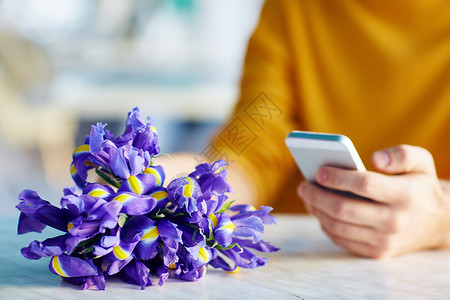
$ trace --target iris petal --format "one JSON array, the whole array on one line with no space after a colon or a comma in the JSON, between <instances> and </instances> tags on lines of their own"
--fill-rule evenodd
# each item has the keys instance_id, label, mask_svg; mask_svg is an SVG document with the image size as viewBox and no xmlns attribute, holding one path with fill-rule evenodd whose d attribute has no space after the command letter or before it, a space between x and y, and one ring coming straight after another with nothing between
<instances>
[{"instance_id":1,"label":"iris petal","mask_svg":"<svg viewBox=\"0 0 450 300\"><path fill-rule=\"evenodd\" d=\"M138 240L139 241L136 247L137 253L138 258L143 259L150 259L154 257L157 253L157 249L159 237L159 231L157 227L156 222L147 217L143 216L137 216L129 219L126 223L123 228L121 237L123 241L129 242Z\"/></svg>"},{"instance_id":2,"label":"iris petal","mask_svg":"<svg viewBox=\"0 0 450 300\"><path fill-rule=\"evenodd\" d=\"M18 234L24 234L30 232L37 232L41 233L46 226L47 225L39 221L34 220L30 218L25 214L24 213L20 213L18 225Z\"/></svg>"},{"instance_id":3,"label":"iris petal","mask_svg":"<svg viewBox=\"0 0 450 300\"><path fill-rule=\"evenodd\" d=\"M150 174L154 176L155 176L156 184L156 186L162 186L164 183L165 178L165 174L164 170L162 166L150 166L144 170L144 174Z\"/></svg>"},{"instance_id":4,"label":"iris petal","mask_svg":"<svg viewBox=\"0 0 450 300\"><path fill-rule=\"evenodd\" d=\"M29 246L20 250L23 256L29 259L40 259L41 257L45 257L58 256L62 255L66 249L65 244L66 235L62 235L54 238L49 238L42 242L35 241L31 242Z\"/></svg>"},{"instance_id":5,"label":"iris petal","mask_svg":"<svg viewBox=\"0 0 450 300\"><path fill-rule=\"evenodd\" d=\"M111 148L110 151L110 160L111 158L110 165L111 169L114 173L114 174L123 179L125 179L129 178L131 174L130 173L125 155L125 146L120 147L116 149L117 148Z\"/></svg>"},{"instance_id":6,"label":"iris petal","mask_svg":"<svg viewBox=\"0 0 450 300\"><path fill-rule=\"evenodd\" d=\"M74 277L89 276L93 276L98 274L97 270L93 268L90 264L83 260L79 258L62 254L64 255L58 256L53 256L50 262L49 268L51 272L62 277Z\"/></svg>"},{"instance_id":7,"label":"iris petal","mask_svg":"<svg viewBox=\"0 0 450 300\"><path fill-rule=\"evenodd\" d=\"M201 196L201 192L200 187L196 179L191 177L183 177L173 180L167 187L169 199L172 203L177 205L181 208L185 209L189 213L198 211L197 202L197 198Z\"/></svg>"},{"instance_id":8,"label":"iris petal","mask_svg":"<svg viewBox=\"0 0 450 300\"><path fill-rule=\"evenodd\" d=\"M150 286L152 284L150 278L149 280L149 275L150 271L143 263L137 260L133 260L123 268L123 272L121 274L121 278L127 282L134 284L140 285L142 290L145 289L146 286Z\"/></svg>"},{"instance_id":9,"label":"iris petal","mask_svg":"<svg viewBox=\"0 0 450 300\"><path fill-rule=\"evenodd\" d=\"M98 197L107 200L114 192L111 187L104 185L96 183L88 183L83 189L83 193L84 195L88 195L94 197Z\"/></svg>"},{"instance_id":10,"label":"iris petal","mask_svg":"<svg viewBox=\"0 0 450 300\"><path fill-rule=\"evenodd\" d=\"M154 176L147 174L139 174L136 176L131 176L126 180L124 180L121 186L118 191L120 192L124 191L126 192L130 192L138 194L145 194L155 187L155 184L156 180Z\"/></svg>"},{"instance_id":11,"label":"iris petal","mask_svg":"<svg viewBox=\"0 0 450 300\"><path fill-rule=\"evenodd\" d=\"M219 244L220 245L224 247L226 247L230 245L232 241L232 237L235 227L229 215L225 213L221 213L219 216L217 225L214 229L214 236Z\"/></svg>"},{"instance_id":12,"label":"iris petal","mask_svg":"<svg viewBox=\"0 0 450 300\"><path fill-rule=\"evenodd\" d=\"M261 239L261 235L264 231L264 226L260 218L259 218L255 216L251 216L241 219L234 219L233 222L235 226L233 235L235 236L244 237L253 237L253 241L256 242L260 240Z\"/></svg>"},{"instance_id":13,"label":"iris petal","mask_svg":"<svg viewBox=\"0 0 450 300\"><path fill-rule=\"evenodd\" d=\"M89 147L89 151L94 155L98 154L101 152L104 139L104 133L105 135L104 127L107 125L102 123L98 123L95 127L94 124L91 128L90 137Z\"/></svg>"},{"instance_id":14,"label":"iris petal","mask_svg":"<svg viewBox=\"0 0 450 300\"><path fill-rule=\"evenodd\" d=\"M131 170L131 175L136 175L140 173L144 169L145 165L145 159L142 150L133 147L129 152L129 163Z\"/></svg>"},{"instance_id":15,"label":"iris petal","mask_svg":"<svg viewBox=\"0 0 450 300\"><path fill-rule=\"evenodd\" d=\"M150 196L155 199L156 199L157 203L156 207L160 208L164 208L169 205L168 193L167 190L163 187L156 187L149 192L149 196Z\"/></svg>"},{"instance_id":16,"label":"iris petal","mask_svg":"<svg viewBox=\"0 0 450 300\"><path fill-rule=\"evenodd\" d=\"M121 192L116 194L112 200L115 201L121 202L123 205L121 212L122 212L128 215L142 215L151 212L156 205L157 200L150 196L142 195L137 194L128 192Z\"/></svg>"},{"instance_id":17,"label":"iris petal","mask_svg":"<svg viewBox=\"0 0 450 300\"><path fill-rule=\"evenodd\" d=\"M47 201L41 199L35 191L29 190L24 190L18 196L20 203L15 207L17 208L30 219L34 220L36 222L31 222L26 218L22 217L19 221L19 234L20 234L36 230L42 230L43 227L38 225L39 222L62 231L67 231L67 221L62 210L54 206Z\"/></svg>"}]
</instances>

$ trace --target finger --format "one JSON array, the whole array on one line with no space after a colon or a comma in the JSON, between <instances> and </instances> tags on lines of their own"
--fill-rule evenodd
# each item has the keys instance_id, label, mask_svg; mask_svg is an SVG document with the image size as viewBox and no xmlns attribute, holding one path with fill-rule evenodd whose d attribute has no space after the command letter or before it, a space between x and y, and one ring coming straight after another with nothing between
<instances>
[{"instance_id":1,"label":"finger","mask_svg":"<svg viewBox=\"0 0 450 300\"><path fill-rule=\"evenodd\" d=\"M379 246L382 242L383 238L378 230L373 228L344 222L334 219L318 210L314 210L314 214L320 221L323 230L330 236L355 242L361 243L375 247Z\"/></svg>"},{"instance_id":2,"label":"finger","mask_svg":"<svg viewBox=\"0 0 450 300\"><path fill-rule=\"evenodd\" d=\"M375 152L372 156L372 163L377 170L389 174L396 174L416 172L436 175L436 172L432 155L425 149L420 147L407 145L399 145L394 147L389 148Z\"/></svg>"},{"instance_id":3,"label":"finger","mask_svg":"<svg viewBox=\"0 0 450 300\"><path fill-rule=\"evenodd\" d=\"M391 212L390 207L381 203L371 202L357 199L347 198L328 190L326 190L314 184L307 183L302 186L301 195L310 211L315 210L319 211L334 219L351 224L360 225L385 230L388 228Z\"/></svg>"},{"instance_id":4,"label":"finger","mask_svg":"<svg viewBox=\"0 0 450 300\"><path fill-rule=\"evenodd\" d=\"M325 187L332 189L351 192L357 195L374 200L374 201L388 203L395 203L401 201L409 190L402 178L398 178L394 176L389 176L382 174L368 171L362 172L331 167L321 167L316 175L316 179L319 184Z\"/></svg>"},{"instance_id":5,"label":"finger","mask_svg":"<svg viewBox=\"0 0 450 300\"><path fill-rule=\"evenodd\" d=\"M307 186L309 183L305 181L298 185L297 189L297 193L302 200L303 200L306 210L309 214L312 214L312 210L311 206L307 200L306 201L304 194L305 196L305 191L307 188Z\"/></svg>"},{"instance_id":6,"label":"finger","mask_svg":"<svg viewBox=\"0 0 450 300\"><path fill-rule=\"evenodd\" d=\"M342 247L351 252L364 257L377 258L386 258L394 256L396 254L385 249L377 247L363 243L352 241L345 239L333 236L329 236L332 241L337 245Z\"/></svg>"}]
</instances>

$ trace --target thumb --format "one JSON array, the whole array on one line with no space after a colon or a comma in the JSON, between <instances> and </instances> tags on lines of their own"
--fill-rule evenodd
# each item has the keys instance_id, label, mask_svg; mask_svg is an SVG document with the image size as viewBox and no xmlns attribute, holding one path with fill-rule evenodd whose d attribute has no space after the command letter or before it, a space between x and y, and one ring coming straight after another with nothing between
<instances>
[{"instance_id":1,"label":"thumb","mask_svg":"<svg viewBox=\"0 0 450 300\"><path fill-rule=\"evenodd\" d=\"M372 156L372 163L377 170L386 173L390 174L413 173L424 173L437 176L433 158L430 152L423 148L415 146L405 145L400 145L375 152Z\"/></svg>"}]
</instances>

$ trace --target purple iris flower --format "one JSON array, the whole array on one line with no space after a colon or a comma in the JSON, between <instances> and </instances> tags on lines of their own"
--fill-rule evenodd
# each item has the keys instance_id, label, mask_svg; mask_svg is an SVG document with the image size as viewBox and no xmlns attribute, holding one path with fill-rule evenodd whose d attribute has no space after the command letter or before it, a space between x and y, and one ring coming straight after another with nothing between
<instances>
[{"instance_id":1,"label":"purple iris flower","mask_svg":"<svg viewBox=\"0 0 450 300\"><path fill-rule=\"evenodd\" d=\"M120 212L129 215L143 215L147 213L151 212L157 203L156 199L148 195L142 195L130 192L119 192L113 196L111 201L116 201L122 203L122 208Z\"/></svg>"},{"instance_id":2,"label":"purple iris flower","mask_svg":"<svg viewBox=\"0 0 450 300\"><path fill-rule=\"evenodd\" d=\"M53 256L50 262L49 267L50 271L55 274L61 276L65 280L71 283L82 285L82 288L85 289L95 286L100 290L105 290L105 279L103 274L100 269L96 266L91 259L82 260L81 258L70 256L64 254L59 256Z\"/></svg>"},{"instance_id":3,"label":"purple iris flower","mask_svg":"<svg viewBox=\"0 0 450 300\"><path fill-rule=\"evenodd\" d=\"M109 150L110 158L109 167L115 175L123 179L127 179L131 176L135 176L139 174L145 170L150 165L151 161L149 153L145 152L141 149L136 148L129 145L124 145L118 148L112 147Z\"/></svg>"},{"instance_id":4,"label":"purple iris flower","mask_svg":"<svg viewBox=\"0 0 450 300\"><path fill-rule=\"evenodd\" d=\"M18 227L18 234L34 231L41 232L46 225L61 230L63 234L40 242L35 240L21 250L24 257L31 259L50 258L50 270L70 283L81 285L84 290L93 287L104 290L106 277L118 275L125 281L145 287L151 285L150 275L160 276L158 284L162 285L167 278L172 277L195 282L204 275L208 265L230 271L240 268L253 268L265 265L268 259L257 256L253 251L268 252L278 251L276 247L262 240L264 225L276 223L276 219L270 215L272 208L263 206L259 210L247 205L238 205L230 207L233 201L228 201L232 189L227 180L226 164L222 159L212 164L200 164L189 176L175 179L166 186L164 167L153 165L153 158L160 152L156 130L149 122L144 121L138 108L134 108L128 115L125 132L116 139L103 122L93 125L85 143L74 150L70 173L80 190L66 187L59 208L40 198L35 191L25 190L19 194L20 203L16 207L21 211ZM93 168L106 184L88 182L88 177Z\"/></svg>"},{"instance_id":5,"label":"purple iris flower","mask_svg":"<svg viewBox=\"0 0 450 300\"><path fill-rule=\"evenodd\" d=\"M97 268L97 275L95 275L83 277L83 281L81 285L83 290L84 289L88 289L91 287L95 287L99 290L105 290L106 286L106 281L105 277L100 268L95 266L92 262L92 260L88 259L90 260L87 260L92 266ZM71 278L70 277L68 278L62 278L66 280ZM74 278L78 278L76 277L71 277Z\"/></svg>"},{"instance_id":6,"label":"purple iris flower","mask_svg":"<svg viewBox=\"0 0 450 300\"><path fill-rule=\"evenodd\" d=\"M121 278L125 281L134 284L140 285L142 290L144 290L146 286L151 286L152 283L149 277L150 270L143 262L134 259L123 268L120 274Z\"/></svg>"},{"instance_id":7,"label":"purple iris flower","mask_svg":"<svg viewBox=\"0 0 450 300\"><path fill-rule=\"evenodd\" d=\"M198 211L197 200L201 195L200 187L196 179L192 177L182 177L173 180L167 187L169 200L175 205L189 213Z\"/></svg>"},{"instance_id":8,"label":"purple iris flower","mask_svg":"<svg viewBox=\"0 0 450 300\"><path fill-rule=\"evenodd\" d=\"M33 231L38 232L42 232L42 230L47 225L62 231L67 231L67 221L64 214L64 211L54 206L47 201L40 198L36 191L29 190L24 190L18 196L20 203L16 206L21 212L18 227L18 233L22 234Z\"/></svg>"},{"instance_id":9,"label":"purple iris flower","mask_svg":"<svg viewBox=\"0 0 450 300\"><path fill-rule=\"evenodd\" d=\"M226 178L227 174L227 170L225 168L227 165L224 160L219 160L212 164L206 163L201 164L197 166L195 171L188 175L191 177L196 178L201 188L204 199L211 199L211 194L220 195L218 194L232 193L233 191Z\"/></svg>"},{"instance_id":10,"label":"purple iris flower","mask_svg":"<svg viewBox=\"0 0 450 300\"><path fill-rule=\"evenodd\" d=\"M190 281L196 281L202 277L203 277L206 272L206 268L209 262L216 257L216 250L208 247L202 247L197 245L190 247L180 247L178 254L180 260L176 265L176 267L173 271L173 276L180 279Z\"/></svg>"},{"instance_id":11,"label":"purple iris flower","mask_svg":"<svg viewBox=\"0 0 450 300\"><path fill-rule=\"evenodd\" d=\"M253 268L265 265L268 260L260 257L252 252L249 248L262 252L271 252L278 251L279 249L262 240L261 235L264 230L264 224L263 220L267 222L276 222L275 218L269 218L268 214L272 209L264 206L260 210L256 210L250 206L238 206L230 207L230 211L238 212L232 216L224 212L219 215L217 224L214 228L214 238L220 246L218 250L219 255L211 260L212 267L222 268L228 271L232 271L239 267L248 268ZM234 266L230 266L228 261L234 262ZM222 259L225 256L227 260Z\"/></svg>"},{"instance_id":12,"label":"purple iris flower","mask_svg":"<svg viewBox=\"0 0 450 300\"><path fill-rule=\"evenodd\" d=\"M112 251L106 256L105 256L104 260L106 264L104 265L109 265L107 271L108 275L113 275L117 273L122 269L130 262L132 261L134 257L133 252L136 246L139 241L139 238L137 238L128 243L120 239L118 244L112 247Z\"/></svg>"},{"instance_id":13,"label":"purple iris flower","mask_svg":"<svg viewBox=\"0 0 450 300\"><path fill-rule=\"evenodd\" d=\"M239 268L247 268L252 269L263 266L267 263L268 259L260 257L244 247L241 247L236 245L230 249L218 250L228 259L226 261L222 256L218 256L210 261L211 266L217 268L221 268L227 271L234 271ZM227 261L231 261L234 263L234 266L230 266L230 265ZM277 251L276 249L272 251Z\"/></svg>"},{"instance_id":14,"label":"purple iris flower","mask_svg":"<svg viewBox=\"0 0 450 300\"><path fill-rule=\"evenodd\" d=\"M155 199L156 199L157 203L155 208L159 210L165 208L171 204L171 202L169 201L167 189L163 187L156 187L148 192L148 195Z\"/></svg>"},{"instance_id":15,"label":"purple iris flower","mask_svg":"<svg viewBox=\"0 0 450 300\"><path fill-rule=\"evenodd\" d=\"M239 268L248 268L252 269L256 267L264 266L268 260L267 258L263 258L253 253L250 249L256 250L262 252L275 252L280 249L262 240L255 243L252 240L233 238L231 246L225 249L217 250L218 255L212 258L209 264L215 268L221 268L226 271L235 271ZM230 265L230 261L234 263L234 265Z\"/></svg>"},{"instance_id":16,"label":"purple iris flower","mask_svg":"<svg viewBox=\"0 0 450 300\"><path fill-rule=\"evenodd\" d=\"M266 206L261 206L260 209L256 209L251 205L235 205L231 207L230 206L230 211L236 213L233 215L233 219L244 218L244 217L255 216L261 219L262 223L265 225L277 224L277 220L274 216L270 215L270 213L273 209L272 207Z\"/></svg>"},{"instance_id":17,"label":"purple iris flower","mask_svg":"<svg viewBox=\"0 0 450 300\"><path fill-rule=\"evenodd\" d=\"M178 222L178 227L182 232L182 237L183 245L186 247L200 246L203 247L205 246L207 241L207 237L205 236L204 231L203 229L190 223L184 222L180 222L179 224Z\"/></svg>"},{"instance_id":18,"label":"purple iris flower","mask_svg":"<svg viewBox=\"0 0 450 300\"><path fill-rule=\"evenodd\" d=\"M178 244L182 242L181 237L182 233L176 225L167 220L162 219L155 221L145 216L137 216L129 219L124 226L122 232L122 241L129 242L139 240L136 246L136 258L146 260L153 259L158 253L162 252L164 259L164 264L168 267L177 260L176 255Z\"/></svg>"},{"instance_id":19,"label":"purple iris flower","mask_svg":"<svg viewBox=\"0 0 450 300\"><path fill-rule=\"evenodd\" d=\"M89 152L100 161L103 163L107 163L108 155L104 151L104 141L108 139L108 135L111 139L113 136L110 131L104 129L107 124L101 123L97 123L97 125L91 127L91 130L88 142L89 146Z\"/></svg>"},{"instance_id":20,"label":"purple iris flower","mask_svg":"<svg viewBox=\"0 0 450 300\"><path fill-rule=\"evenodd\" d=\"M23 256L29 259L36 260L42 257L46 257L59 256L65 252L66 248L65 243L66 235L63 235L47 239L42 242L36 241L31 242L29 246L21 249L21 252Z\"/></svg>"},{"instance_id":21,"label":"purple iris flower","mask_svg":"<svg viewBox=\"0 0 450 300\"><path fill-rule=\"evenodd\" d=\"M148 174L142 173L143 174L139 174L136 176L131 176L122 182L122 183L118 191L121 192L123 191L130 192L138 194L146 194L156 186L156 179L152 174Z\"/></svg>"},{"instance_id":22,"label":"purple iris flower","mask_svg":"<svg viewBox=\"0 0 450 300\"><path fill-rule=\"evenodd\" d=\"M143 119L140 111L136 106L132 111L128 113L128 117L126 123L126 128L124 134L115 141L118 145L126 143L143 150L148 152L151 156L159 154L160 150L159 146L158 137L156 130L150 123L146 123Z\"/></svg>"},{"instance_id":23,"label":"purple iris flower","mask_svg":"<svg viewBox=\"0 0 450 300\"><path fill-rule=\"evenodd\" d=\"M207 268L206 265L204 265L198 268L193 268L189 266L180 265L173 273L174 277L177 278L188 281L196 281L203 277L206 273Z\"/></svg>"},{"instance_id":24,"label":"purple iris flower","mask_svg":"<svg viewBox=\"0 0 450 300\"><path fill-rule=\"evenodd\" d=\"M50 262L49 268L51 272L62 277L72 277L91 276L99 274L96 268L95 268L89 263L81 258L70 256L64 254L59 256L53 256Z\"/></svg>"},{"instance_id":25,"label":"purple iris flower","mask_svg":"<svg viewBox=\"0 0 450 300\"><path fill-rule=\"evenodd\" d=\"M99 234L103 234L108 230L115 229L118 225L119 219L119 215L123 208L123 203L116 201L111 201L110 198L115 196L112 189L103 186L99 184L88 184L82 192L88 194L81 194L69 189L64 190L66 195L61 199L61 205L68 213L71 217L70 222L67 222L66 226L68 233L66 241L67 253L71 254L80 243L93 238Z\"/></svg>"},{"instance_id":26,"label":"purple iris flower","mask_svg":"<svg viewBox=\"0 0 450 300\"><path fill-rule=\"evenodd\" d=\"M149 123L145 123L138 108L134 108L128 115L127 124L125 131L122 135L116 138L110 131L105 129L106 124L100 123L92 126L90 134L86 139L85 144L78 147L73 154L73 162L71 166L71 175L77 185L83 187L87 182L88 170L95 168L104 179L119 185L122 180L126 180L131 176L135 176L141 173L151 165L151 157L159 153L158 136L154 127Z\"/></svg>"},{"instance_id":27,"label":"purple iris flower","mask_svg":"<svg viewBox=\"0 0 450 300\"><path fill-rule=\"evenodd\" d=\"M197 224L199 228L205 235L209 237L213 234L213 228L217 225L218 219L218 215L221 211L225 211L231 203L225 203L228 198L228 195L218 195L220 196L215 196L211 199L201 201L198 206L199 210L191 214L191 215L187 220L187 222L193 224Z\"/></svg>"},{"instance_id":28,"label":"purple iris flower","mask_svg":"<svg viewBox=\"0 0 450 300\"><path fill-rule=\"evenodd\" d=\"M237 237L252 238L254 243L259 241L264 230L264 226L262 222L259 218L255 216L251 216L243 218L233 220L229 215L225 213L221 213L219 216L217 225L214 229L214 235L217 241L221 246L226 247L230 245L232 241L232 237Z\"/></svg>"},{"instance_id":29,"label":"purple iris flower","mask_svg":"<svg viewBox=\"0 0 450 300\"><path fill-rule=\"evenodd\" d=\"M155 185L159 187L162 187L164 183L165 177L165 172L163 167L161 166L150 166L144 170L143 173L153 175L155 178Z\"/></svg>"}]
</instances>

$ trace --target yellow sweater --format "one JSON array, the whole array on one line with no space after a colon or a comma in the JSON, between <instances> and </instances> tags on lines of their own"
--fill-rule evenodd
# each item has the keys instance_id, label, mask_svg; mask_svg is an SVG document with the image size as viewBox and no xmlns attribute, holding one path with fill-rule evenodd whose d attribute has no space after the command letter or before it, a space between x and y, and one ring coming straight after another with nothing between
<instances>
[{"instance_id":1,"label":"yellow sweater","mask_svg":"<svg viewBox=\"0 0 450 300\"><path fill-rule=\"evenodd\" d=\"M352 139L366 166L370 169L370 156L376 150L402 143L421 146L433 153L439 177L450 177L450 2L442 0L404 0L398 1L372 0L362 1L350 0L340 1L318 0L268 0L263 9L258 27L249 42L242 81L240 99L233 116L215 138L213 145L232 165L239 162L255 184L261 204L273 205L280 211L298 211L303 209L294 189L302 179L284 143L284 138L293 129L345 134Z\"/></svg>"}]
</instances>

